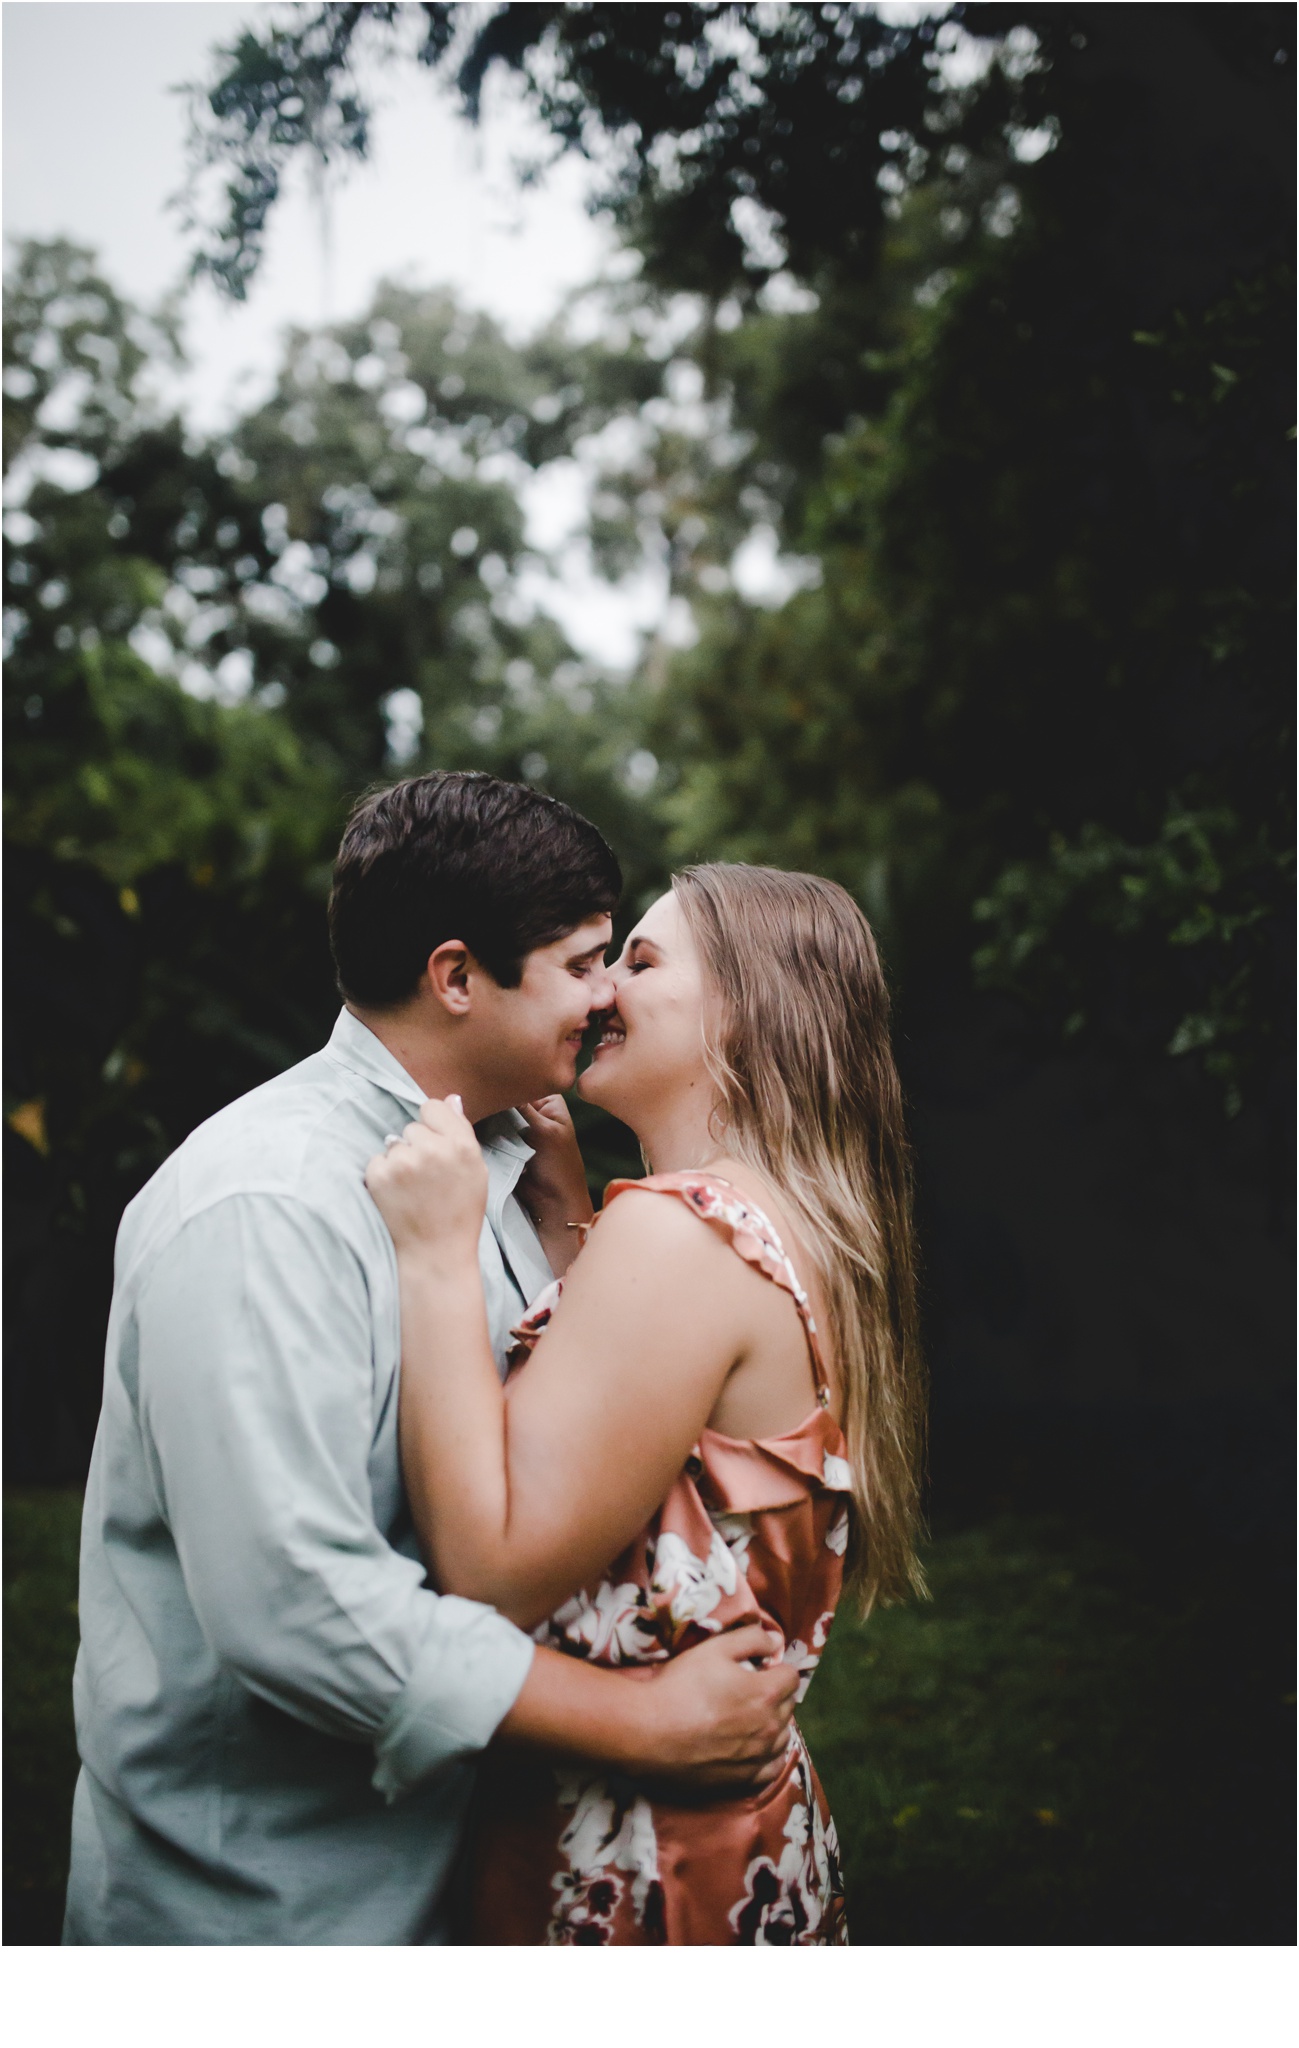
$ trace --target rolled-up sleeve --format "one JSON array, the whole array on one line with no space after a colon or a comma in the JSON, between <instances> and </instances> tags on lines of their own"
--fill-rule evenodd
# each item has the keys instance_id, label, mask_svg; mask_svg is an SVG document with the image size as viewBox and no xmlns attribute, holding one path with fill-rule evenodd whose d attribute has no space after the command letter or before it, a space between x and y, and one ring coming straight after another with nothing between
<instances>
[{"instance_id":1,"label":"rolled-up sleeve","mask_svg":"<svg viewBox=\"0 0 1299 2048\"><path fill-rule=\"evenodd\" d=\"M274 1195L228 1196L190 1220L158 1257L137 1296L139 1414L162 1511L172 1534L189 1597L210 1649L249 1689L315 1729L376 1747L375 1787L395 1799L451 1760L483 1747L518 1694L534 1652L531 1641L491 1608L428 1590L420 1566L388 1545L374 1518L368 1467L374 1404L370 1305L364 1269L344 1238L306 1203Z\"/></svg>"}]
</instances>

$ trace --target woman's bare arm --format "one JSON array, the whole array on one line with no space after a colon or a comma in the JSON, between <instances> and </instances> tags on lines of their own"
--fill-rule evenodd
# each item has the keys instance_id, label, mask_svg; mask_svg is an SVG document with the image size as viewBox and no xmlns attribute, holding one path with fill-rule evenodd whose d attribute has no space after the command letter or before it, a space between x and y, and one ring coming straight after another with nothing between
<instances>
[{"instance_id":1,"label":"woman's bare arm","mask_svg":"<svg viewBox=\"0 0 1299 2048\"><path fill-rule=\"evenodd\" d=\"M371 1187L398 1244L402 1323L401 1437L403 1469L417 1532L441 1586L489 1602L525 1626L543 1618L622 1549L666 1495L746 1342L752 1287L762 1286L710 1231L675 1201L629 1194L612 1206L566 1280L564 1299L525 1370L504 1394L492 1359L476 1251L482 1204L473 1199L482 1162L471 1129L442 1104L428 1104L411 1142L371 1168Z\"/></svg>"}]
</instances>

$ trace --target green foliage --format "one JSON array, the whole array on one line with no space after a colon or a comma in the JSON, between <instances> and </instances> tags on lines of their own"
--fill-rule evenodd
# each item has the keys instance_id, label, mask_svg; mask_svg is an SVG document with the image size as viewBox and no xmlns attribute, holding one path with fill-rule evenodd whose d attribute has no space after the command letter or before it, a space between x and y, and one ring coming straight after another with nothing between
<instances>
[{"instance_id":1,"label":"green foliage","mask_svg":"<svg viewBox=\"0 0 1299 2048\"><path fill-rule=\"evenodd\" d=\"M1035 994L1038 955L1049 960L1042 1000L1051 1009L1072 1002L1060 1025L1067 1040L1086 1030L1095 996L1087 972L1099 935L1109 960L1122 959L1129 984L1143 989L1151 1016L1162 1010L1171 1032L1165 1049L1172 1055L1200 1054L1207 1072L1220 1083L1229 1114L1241 1108L1243 1083L1268 1063L1278 1062L1282 991L1275 988L1277 928L1293 886L1293 852L1270 843L1265 828L1249 834L1236 814L1225 807L1192 811L1174 798L1153 842L1135 847L1097 825L1086 825L1072 844L1054 834L1045 859L1008 866L973 910L990 934L973 959L984 985ZM1164 947L1195 949L1189 973L1176 982L1164 963ZM1199 1006L1174 1015L1169 995L1184 1001L1196 983Z\"/></svg>"},{"instance_id":2,"label":"green foliage","mask_svg":"<svg viewBox=\"0 0 1299 2048\"><path fill-rule=\"evenodd\" d=\"M421 766L473 766L543 783L593 816L624 851L637 898L661 871L660 832L628 763L643 753L635 688L617 686L582 663L521 586L544 569L526 545L520 489L531 472L658 387L663 370L631 335L622 349L568 348L557 332L518 350L445 297L384 288L367 319L290 339L277 388L253 414L210 442L188 436L154 396L173 344L116 296L87 253L60 243L20 249L7 311L6 820L11 1016L5 1103L10 1180L11 1344L22 1364L9 1441L20 1469L76 1470L93 1427L114 1234L123 1205L194 1123L321 1043L336 1007L323 921L330 863L348 803L370 783Z\"/></svg>"},{"instance_id":3,"label":"green foliage","mask_svg":"<svg viewBox=\"0 0 1299 2048\"><path fill-rule=\"evenodd\" d=\"M520 597L517 579L532 565L518 493L527 476L657 387L662 372L641 350L567 349L557 333L516 351L485 317L464 315L445 293L422 294L382 287L369 316L319 335L292 335L277 391L232 437L229 462L256 503L276 561L268 582L243 594L253 661L285 692L288 718L354 782L382 773L388 746L387 709L395 689L416 692L422 749L407 741L407 759L518 772L523 758L541 754L557 705L594 706L600 688L551 623Z\"/></svg>"},{"instance_id":4,"label":"green foliage","mask_svg":"<svg viewBox=\"0 0 1299 2048\"><path fill-rule=\"evenodd\" d=\"M426 5L424 40L413 48L398 10L386 4L325 4L297 28L241 37L213 85L193 88L199 165L227 167L231 181L196 214L206 232L199 261L239 292L261 258L266 222L286 162L296 150L365 156L371 112L357 73L361 55L408 53L427 65L446 63L471 117L477 119L485 79L498 67L521 79L559 145L593 152L603 142L607 176L601 199L644 258L651 283L719 298L735 288L750 295L761 277L744 211L754 200L781 220L794 270L807 277L847 258L858 272L872 262L894 183L928 167L926 126L940 95L934 68L939 22L895 25L857 7L502 5L454 35L453 9ZM1011 107L1013 64L980 101L974 125L985 142Z\"/></svg>"},{"instance_id":5,"label":"green foliage","mask_svg":"<svg viewBox=\"0 0 1299 2048\"><path fill-rule=\"evenodd\" d=\"M1278 276L1235 287L1235 347L1218 331L1211 345L1250 368L1214 380L1213 414L1151 464L1151 441L1170 432L1186 394L1158 381L1122 333L1084 337L1110 375L1071 376L1064 333L1008 347L1015 293L1040 310L1051 303L1024 250L972 262L900 351L896 394L882 416L843 435L808 492L800 545L820 559L824 585L765 622L732 610L682 668L667 706L685 769L673 803L679 843L707 841L749 858L756 847L839 874L892 934L899 964L921 973L971 913L991 926L972 960L979 980L1022 996L1069 1036L1085 1029L1121 1052L1202 1051L1230 1106L1284 1055L1286 921L1291 885L1289 566L1283 554L1285 285ZM1116 415L1140 410L1145 433L1123 445ZM1169 517L1180 488L1180 531ZM1218 308L1197 325L1212 334Z\"/></svg>"},{"instance_id":6,"label":"green foliage","mask_svg":"<svg viewBox=\"0 0 1299 2048\"><path fill-rule=\"evenodd\" d=\"M297 27L273 25L262 38L246 30L224 54L227 68L219 84L205 98L214 133L200 161L213 167L234 159L233 171L222 188L223 225L199 266L215 276L233 296L242 298L256 265L268 216L279 195L284 164L296 149L308 146L323 164L342 151L363 157L368 148L369 110L349 72L352 42L361 24L393 30L402 12L396 4L328 5ZM447 5L426 5L422 60L435 63L453 33L453 8Z\"/></svg>"},{"instance_id":7,"label":"green foliage","mask_svg":"<svg viewBox=\"0 0 1299 2048\"><path fill-rule=\"evenodd\" d=\"M90 644L46 674L48 693L37 712L31 698L22 707L24 719L38 727L34 744L18 746L8 813L9 836L15 844L50 848L58 859L84 862L124 891L151 870L177 861L205 879L250 880L282 865L299 866L319 850L323 822L332 817L334 788L320 771L308 768L293 730L259 704L227 707L190 698L172 678L159 678L127 645Z\"/></svg>"},{"instance_id":8,"label":"green foliage","mask_svg":"<svg viewBox=\"0 0 1299 2048\"><path fill-rule=\"evenodd\" d=\"M295 1055L319 1003L319 885L310 880L338 815L340 789L262 692L219 702L221 662L237 641L238 564L271 565L257 522L208 448L194 450L150 398L150 377L171 344L116 296L86 253L61 243L20 249L6 315L6 435L12 504L6 518L5 813L11 1014L5 1085L15 1286L10 1323L40 1414L14 1407L15 1440L52 1427L44 1403L94 1401L108 1253L122 1205L196 1118ZM40 1366L49 1346L56 1381Z\"/></svg>"},{"instance_id":9,"label":"green foliage","mask_svg":"<svg viewBox=\"0 0 1299 2048\"><path fill-rule=\"evenodd\" d=\"M931 172L902 196L875 266L853 296L841 280L812 312L747 318L710 361L732 397L742 491L764 478L790 548L819 563L822 583L767 620L741 605L714 606L660 706L653 745L680 773L668 803L674 847L819 866L846 881L879 923L912 999L952 987L966 961L980 983L1016 994L1068 1040L1083 1034L1128 1063L1169 1051L1200 1058L1230 1110L1273 1085L1285 1065L1292 877L1289 440L1290 270L1278 260L1276 192L1234 243L1180 188L1171 162L1144 213L1130 220L1119 203L1138 120L1165 129L1177 118L1179 78L1141 80L1165 101L1132 95L1143 65L1119 41L1090 66L1110 74L1093 107L1060 39L1042 37L1032 81L1038 112L1063 138L978 215L972 157L941 193ZM790 433L808 407L808 362L856 363L855 411L816 447ZM1199 276L1176 274L1152 245L1157 220L1168 234L1198 234ZM1223 136L1222 175L1255 190L1260 160L1240 134ZM1181 292L1158 331L1134 327L1139 308Z\"/></svg>"},{"instance_id":10,"label":"green foliage","mask_svg":"<svg viewBox=\"0 0 1299 2048\"><path fill-rule=\"evenodd\" d=\"M38 441L46 448L75 448L82 458L97 464L112 458L137 430L148 402L143 390L145 374L159 360L172 364L179 358L174 326L167 317L149 319L122 301L96 270L92 253L63 241L20 245L6 281L4 321L4 466L7 474L15 460Z\"/></svg>"},{"instance_id":11,"label":"green foliage","mask_svg":"<svg viewBox=\"0 0 1299 2048\"><path fill-rule=\"evenodd\" d=\"M332 5L240 42L198 113L202 177L230 175L207 254L233 289L250 274L284 166L298 149L344 157L367 147L361 52L453 66L471 111L493 65L515 71L561 146L596 149L639 276L604 290L600 337L578 345L562 325L521 348L442 294L386 286L365 318L290 338L275 391L223 437L194 441L152 395L175 336L120 301L83 252L58 243L19 251L6 317L8 885L19 998L7 1093L30 1302L57 1286L52 1246L75 1236L100 1277L121 1201L197 1118L318 1042L333 1003L321 918L328 860L349 799L399 768L465 764L542 782L592 815L625 856L633 912L679 857L730 856L821 869L852 888L880 929L911 1028L980 986L1013 996L1058 1043L1095 1046L1136 1077L1167 1056L1202 1068L1229 1111L1281 1087L1289 1016L1291 457L1289 10L1163 8L1157 37L1141 10L976 8L905 28L858 9L503 7L487 14ZM631 684L596 674L538 607L522 497L537 467L580 450L597 471L590 532L595 559L615 577L657 562L693 647L654 640ZM743 563L764 544L785 586L758 602Z\"/></svg>"},{"instance_id":12,"label":"green foliage","mask_svg":"<svg viewBox=\"0 0 1299 2048\"><path fill-rule=\"evenodd\" d=\"M1093 1944L1281 1939L1285 1910L1272 1891L1283 1854L1283 1826L1273 1787L1293 1706L1285 1664L1269 1648L1268 1593L1187 1574L1182 1557L1050 1519L1003 1514L980 1528L946 1534L925 1557L934 1599L927 1605L879 1613L863 1628L841 1614L800 1716L842 1836L853 1941L859 1944Z\"/></svg>"},{"instance_id":13,"label":"green foliage","mask_svg":"<svg viewBox=\"0 0 1299 2048\"><path fill-rule=\"evenodd\" d=\"M1201 1058L1231 1110L1278 1070L1290 883L1289 534L1291 17L1287 9L1162 9L1158 39L1134 10L960 7L908 27L852 7L499 7L450 45L438 9L421 59L451 64L471 112L493 66L515 72L560 146L601 152L605 202L640 259L641 310L693 297L696 324L676 348L700 378L693 406L642 402L637 454L603 475L593 535L611 569L653 544L702 633L647 711L672 849L815 865L844 879L879 922L914 997L966 977L1019 996L1068 1039L1085 1033L1125 1060L1169 1049ZM326 6L310 19L299 58L326 99L350 79L353 47L400 47L392 9ZM730 569L748 532L763 521L820 581L771 618L735 597ZM238 66L219 85L225 115L205 129L214 152L241 164ZM261 233L220 228L255 263ZM660 648L647 664L652 687L669 667Z\"/></svg>"},{"instance_id":14,"label":"green foliage","mask_svg":"<svg viewBox=\"0 0 1299 2048\"><path fill-rule=\"evenodd\" d=\"M78 1646L77 1579L81 1489L52 1491L6 1489L4 1507L4 1651L7 1674L4 1707L6 1769L4 1880L6 1903L5 1943L56 1943L60 1933L69 1849L71 1802L78 1766L71 1706L71 1679Z\"/></svg>"}]
</instances>

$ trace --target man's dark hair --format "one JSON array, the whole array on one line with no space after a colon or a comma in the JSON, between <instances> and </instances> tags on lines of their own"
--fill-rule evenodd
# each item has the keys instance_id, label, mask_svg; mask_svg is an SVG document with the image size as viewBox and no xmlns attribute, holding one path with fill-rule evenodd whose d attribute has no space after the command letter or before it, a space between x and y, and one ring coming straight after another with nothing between
<instances>
[{"instance_id":1,"label":"man's dark hair","mask_svg":"<svg viewBox=\"0 0 1299 2048\"><path fill-rule=\"evenodd\" d=\"M623 883L617 859L597 829L567 805L546 794L481 773L445 771L412 778L363 796L349 816L336 861L329 910L329 929L338 985L346 1000L371 1009L390 1008L413 996L433 949L457 938L503 988L519 985L525 955L616 907Z\"/></svg>"}]
</instances>

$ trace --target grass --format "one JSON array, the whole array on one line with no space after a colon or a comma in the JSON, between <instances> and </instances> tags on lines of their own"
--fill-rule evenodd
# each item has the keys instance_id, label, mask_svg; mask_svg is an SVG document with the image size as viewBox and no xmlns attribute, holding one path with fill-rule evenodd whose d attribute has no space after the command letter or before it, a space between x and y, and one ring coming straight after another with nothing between
<instances>
[{"instance_id":1,"label":"grass","mask_svg":"<svg viewBox=\"0 0 1299 2048\"><path fill-rule=\"evenodd\" d=\"M1265 1556L1239 1549L1217 1566L1185 1541L1099 1539L1074 1519L1006 1512L972 1526L941 1531L926 1555L933 1602L879 1613L862 1627L841 1616L801 1716L844 1842L853 1938L860 1944L1288 1944L1293 1940L1291 1838L1293 1679L1285 1651L1290 1614ZM76 1643L77 1493L17 1488L6 1493L6 1942L57 1941L75 1760L68 1689Z\"/></svg>"},{"instance_id":2,"label":"grass","mask_svg":"<svg viewBox=\"0 0 1299 2048\"><path fill-rule=\"evenodd\" d=\"M1191 1571L1152 1550L1102 1541L1059 1519L1008 1515L940 1538L926 1555L933 1601L877 1614L863 1628L842 1615L800 1716L843 1840L852 1934L857 1944L1263 1944L1292 1942L1293 1679L1286 1657L1287 1608L1249 1579L1247 1558L1213 1575L1198 1556Z\"/></svg>"},{"instance_id":3,"label":"grass","mask_svg":"<svg viewBox=\"0 0 1299 2048\"><path fill-rule=\"evenodd\" d=\"M78 1766L72 1722L71 1678L78 1645L77 1584L81 1489L4 1489L4 1943L45 1944L59 1940L67 1865L71 1802Z\"/></svg>"}]
</instances>

